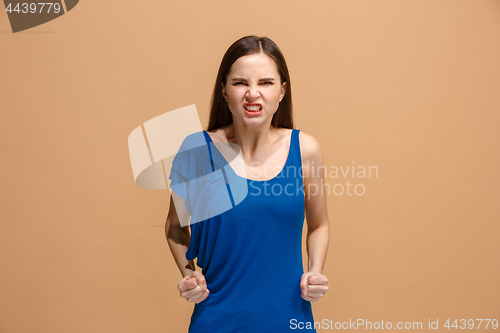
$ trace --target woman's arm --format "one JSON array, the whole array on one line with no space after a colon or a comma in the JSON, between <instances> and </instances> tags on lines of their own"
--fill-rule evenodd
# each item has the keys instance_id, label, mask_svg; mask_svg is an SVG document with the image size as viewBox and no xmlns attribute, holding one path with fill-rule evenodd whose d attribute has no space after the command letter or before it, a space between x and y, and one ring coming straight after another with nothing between
<instances>
[{"instance_id":1,"label":"woman's arm","mask_svg":"<svg viewBox=\"0 0 500 333\"><path fill-rule=\"evenodd\" d=\"M174 203L172 195L170 197L170 205L165 226L165 232L166 238L175 261L183 277L185 277L191 274L196 270L194 260L188 261L185 256L190 242L190 236L189 225L181 226L177 212Z\"/></svg>"},{"instance_id":2,"label":"woman's arm","mask_svg":"<svg viewBox=\"0 0 500 333\"><path fill-rule=\"evenodd\" d=\"M178 283L177 287L180 293L180 296L190 302L200 303L207 298L210 292L208 289L205 279L201 272L196 271L194 261L187 261L185 255L190 242L190 238L189 225L184 223L182 228L174 203L173 197L171 195L169 210L166 221L165 230L166 238L173 256L180 271L184 278ZM183 216L182 212L180 215Z\"/></svg>"},{"instance_id":3,"label":"woman's arm","mask_svg":"<svg viewBox=\"0 0 500 333\"><path fill-rule=\"evenodd\" d=\"M308 271L322 274L323 269L328 250L330 231L326 197L327 193L324 188L324 174L325 170L321 148L317 140L313 137L301 131L299 133L300 137L299 141L301 150L303 169L305 201L305 212L307 224L307 235L306 244L308 256Z\"/></svg>"}]
</instances>

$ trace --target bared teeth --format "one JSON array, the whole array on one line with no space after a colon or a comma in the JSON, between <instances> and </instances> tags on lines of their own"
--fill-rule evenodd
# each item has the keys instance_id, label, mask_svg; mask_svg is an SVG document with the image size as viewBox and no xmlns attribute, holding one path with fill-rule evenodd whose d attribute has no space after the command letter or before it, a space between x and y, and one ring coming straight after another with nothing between
<instances>
[{"instance_id":1,"label":"bared teeth","mask_svg":"<svg viewBox=\"0 0 500 333\"><path fill-rule=\"evenodd\" d=\"M245 109L249 111L258 111L262 108L259 106L245 106Z\"/></svg>"}]
</instances>

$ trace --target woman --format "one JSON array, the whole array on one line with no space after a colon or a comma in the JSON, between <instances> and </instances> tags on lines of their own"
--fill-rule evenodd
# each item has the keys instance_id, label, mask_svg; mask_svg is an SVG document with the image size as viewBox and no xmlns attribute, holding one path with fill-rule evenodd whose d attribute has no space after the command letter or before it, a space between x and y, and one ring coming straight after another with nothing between
<instances>
[{"instance_id":1,"label":"woman","mask_svg":"<svg viewBox=\"0 0 500 333\"><path fill-rule=\"evenodd\" d=\"M322 273L329 242L329 226L325 192L322 188L325 175L311 168L324 165L319 144L312 136L293 128L290 78L284 57L274 42L267 37L246 36L233 43L224 55L218 74L212 98L210 117L207 131L203 131L207 144L211 143L210 156L213 171L213 159L225 157L213 146L214 142L235 144L240 148L245 167L243 174L234 172L235 177L248 183L248 195L241 201L223 213L182 228L171 197L166 226L166 235L173 256L184 278L177 284L181 297L195 304L188 332L284 332L314 324L310 302L317 302L328 290L328 279ZM308 272L304 273L302 262L302 230L305 217L307 221ZM182 168L176 166L175 159L169 179L181 178ZM193 260L196 256L201 272L197 271Z\"/></svg>"}]
</instances>

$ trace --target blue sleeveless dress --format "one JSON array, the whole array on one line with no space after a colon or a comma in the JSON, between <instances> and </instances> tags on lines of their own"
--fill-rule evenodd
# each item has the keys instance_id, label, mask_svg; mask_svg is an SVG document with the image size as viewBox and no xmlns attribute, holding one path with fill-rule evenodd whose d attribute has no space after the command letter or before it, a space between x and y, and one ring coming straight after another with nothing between
<instances>
[{"instance_id":1,"label":"blue sleeveless dress","mask_svg":"<svg viewBox=\"0 0 500 333\"><path fill-rule=\"evenodd\" d=\"M289 151L285 166L275 178L263 181L247 179L238 175L230 168L224 168L224 176L232 207L219 214L190 224L191 238L186 255L187 260L198 258L197 263L205 277L210 294L204 301L194 305L188 333L276 333L297 331L297 323L303 323L300 327L306 327L307 322L314 327L311 303L301 297L300 281L303 273L302 250L302 233L305 214L303 182L298 130L292 129ZM206 163L200 162L200 157L185 159L179 154L174 159L170 176L171 184L178 185L189 178L189 173L206 174L217 172L220 165L216 161L226 161L206 131L202 131L208 147L200 155L206 156ZM236 200L236 191L228 183L231 179L246 183L248 192L242 200ZM185 188L170 186L186 200L193 201ZM316 332L316 329L304 329L309 332ZM206 196L214 195L204 190Z\"/></svg>"}]
</instances>

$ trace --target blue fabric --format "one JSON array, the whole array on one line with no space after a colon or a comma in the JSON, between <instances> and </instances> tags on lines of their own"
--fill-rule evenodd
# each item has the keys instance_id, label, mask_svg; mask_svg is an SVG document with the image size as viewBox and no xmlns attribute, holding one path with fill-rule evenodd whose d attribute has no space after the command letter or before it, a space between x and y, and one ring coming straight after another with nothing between
<instances>
[{"instance_id":1,"label":"blue fabric","mask_svg":"<svg viewBox=\"0 0 500 333\"><path fill-rule=\"evenodd\" d=\"M183 141L173 161L169 177L171 181L169 187L184 200L185 207L191 217L190 224L192 224L209 219L223 213L239 204L248 194L248 188L246 180L236 175L221 153L213 155L211 151L218 150L213 142L207 142L206 133L200 131L187 136Z\"/></svg>"},{"instance_id":2,"label":"blue fabric","mask_svg":"<svg viewBox=\"0 0 500 333\"><path fill-rule=\"evenodd\" d=\"M203 131L207 150L199 149L196 166L183 164L187 160L175 157L170 178L177 186L191 177L189 168L197 168L196 174L221 171L225 182L225 192L229 195L231 206L222 213L190 225L191 239L186 255L187 261L197 258L197 263L205 277L210 294L203 302L194 305L189 328L189 333L249 333L264 332L275 333L297 331L293 323L309 323L314 327L311 303L301 297L300 280L303 273L302 252L302 233L305 214L302 167L298 134L299 130L293 129L286 164L278 175L270 180L260 181L243 178L235 173L215 146L207 132ZM246 197L236 197L244 192L237 188L246 182ZM185 187L178 186L181 196L188 198ZM301 331L316 332L315 328ZM218 189L222 188L219 182Z\"/></svg>"}]
</instances>

